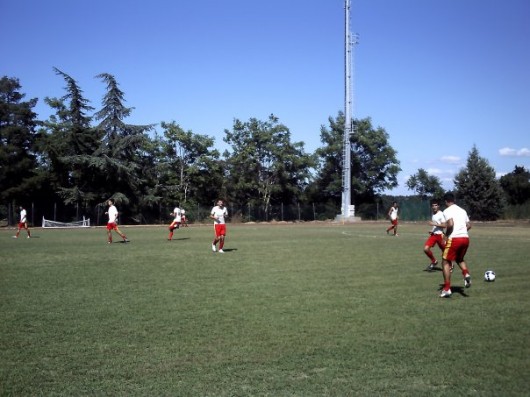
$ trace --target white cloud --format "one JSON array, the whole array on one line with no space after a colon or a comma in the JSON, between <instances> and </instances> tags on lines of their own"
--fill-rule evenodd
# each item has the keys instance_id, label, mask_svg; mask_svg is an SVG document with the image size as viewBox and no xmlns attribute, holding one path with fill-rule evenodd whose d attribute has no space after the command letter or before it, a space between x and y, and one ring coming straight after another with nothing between
<instances>
[{"instance_id":1,"label":"white cloud","mask_svg":"<svg viewBox=\"0 0 530 397\"><path fill-rule=\"evenodd\" d=\"M429 168L425 171L430 175L438 175L446 173L446 171L444 171L438 168Z\"/></svg>"},{"instance_id":2,"label":"white cloud","mask_svg":"<svg viewBox=\"0 0 530 397\"><path fill-rule=\"evenodd\" d=\"M501 156L514 157L530 157L530 149L526 148L516 149L505 147L500 149L499 148L499 153Z\"/></svg>"},{"instance_id":3,"label":"white cloud","mask_svg":"<svg viewBox=\"0 0 530 397\"><path fill-rule=\"evenodd\" d=\"M454 156L442 156L441 159L442 162L450 164L459 164L461 161L460 157Z\"/></svg>"}]
</instances>

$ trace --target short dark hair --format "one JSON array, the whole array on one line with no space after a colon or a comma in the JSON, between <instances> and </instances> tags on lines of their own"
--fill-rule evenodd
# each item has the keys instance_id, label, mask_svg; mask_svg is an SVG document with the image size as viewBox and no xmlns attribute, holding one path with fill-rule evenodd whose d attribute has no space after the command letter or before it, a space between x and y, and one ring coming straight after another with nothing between
<instances>
[{"instance_id":1,"label":"short dark hair","mask_svg":"<svg viewBox=\"0 0 530 397\"><path fill-rule=\"evenodd\" d=\"M431 201L431 205L437 204L435 205L440 205L440 200L435 198L436 199L432 199Z\"/></svg>"},{"instance_id":2,"label":"short dark hair","mask_svg":"<svg viewBox=\"0 0 530 397\"><path fill-rule=\"evenodd\" d=\"M449 202L455 203L455 195L451 192L447 192L444 196L444 201Z\"/></svg>"}]
</instances>

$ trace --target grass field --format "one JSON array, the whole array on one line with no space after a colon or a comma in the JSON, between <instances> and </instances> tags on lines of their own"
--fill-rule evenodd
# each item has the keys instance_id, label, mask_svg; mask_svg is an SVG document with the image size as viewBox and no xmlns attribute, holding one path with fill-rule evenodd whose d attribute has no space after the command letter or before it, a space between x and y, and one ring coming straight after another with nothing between
<instances>
[{"instance_id":1,"label":"grass field","mask_svg":"<svg viewBox=\"0 0 530 397\"><path fill-rule=\"evenodd\" d=\"M167 227L122 227L132 243L106 243L106 229L65 230L33 229L33 239L12 239L13 230L0 229L0 396L79 396L84 395L149 396L530 396L530 225L475 225L467 258L473 279L472 288L464 289L460 272L454 271L452 298L442 299L437 296L442 280L441 272L424 272L428 260L422 251L427 225L401 224L399 238L385 235L386 223L358 223L351 225L312 224L294 225L229 225L225 255L211 252L212 229L209 225L177 229L174 241L167 242ZM495 269L497 281L485 284L482 276L487 269Z\"/></svg>"}]
</instances>

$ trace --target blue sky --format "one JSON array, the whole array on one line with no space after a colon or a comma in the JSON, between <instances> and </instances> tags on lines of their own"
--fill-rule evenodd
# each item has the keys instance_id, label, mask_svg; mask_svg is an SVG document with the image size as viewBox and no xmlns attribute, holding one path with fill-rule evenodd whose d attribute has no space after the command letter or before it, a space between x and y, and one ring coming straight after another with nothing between
<instances>
[{"instance_id":1,"label":"blue sky","mask_svg":"<svg viewBox=\"0 0 530 397\"><path fill-rule=\"evenodd\" d=\"M235 118L245 121L252 117L265 120L272 112L290 129L293 141L304 141L306 152L313 152L320 144L320 127L344 108L344 0L206 0L198 1L186 0L95 0L88 2L65 0L0 0L2 51L0 74L19 78L27 99L40 98L36 111L42 119L50 114L43 98L64 96L64 81L51 70L55 66L76 79L94 108L99 108L106 86L94 76L100 73L109 73L115 76L125 94L126 106L135 108L127 123L144 124L176 121L183 129L215 137L217 149L225 150L224 129L231 129ZM526 0L352 0L352 31L359 34L359 44L355 46L354 118L370 117L374 126L386 129L403 170L399 175L400 186L389 194L413 194L405 188L405 181L421 167L440 178L447 189L451 188L454 175L462 168L472 147L476 145L481 156L487 159L499 175L513 171L516 165L530 168L530 1Z\"/></svg>"}]
</instances>

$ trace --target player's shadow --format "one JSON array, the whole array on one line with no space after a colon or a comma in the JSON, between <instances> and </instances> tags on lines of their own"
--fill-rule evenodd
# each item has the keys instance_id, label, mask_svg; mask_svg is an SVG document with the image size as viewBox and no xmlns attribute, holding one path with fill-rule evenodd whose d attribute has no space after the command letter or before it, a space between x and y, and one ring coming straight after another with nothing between
<instances>
[{"instance_id":1,"label":"player's shadow","mask_svg":"<svg viewBox=\"0 0 530 397\"><path fill-rule=\"evenodd\" d=\"M465 288L464 287L456 286L451 286L451 290L453 294L459 294L464 297L469 297L469 295L465 292ZM445 285L441 284L439 286L439 291L441 292L443 288L443 286Z\"/></svg>"},{"instance_id":2,"label":"player's shadow","mask_svg":"<svg viewBox=\"0 0 530 397\"><path fill-rule=\"evenodd\" d=\"M443 269L439 267L433 267L435 268L430 269L432 268L426 268L425 267L424 272L430 272L428 273L435 272L439 272L443 271Z\"/></svg>"},{"instance_id":3,"label":"player's shadow","mask_svg":"<svg viewBox=\"0 0 530 397\"><path fill-rule=\"evenodd\" d=\"M188 240L191 238L189 237L182 237L180 238L172 238L172 240L167 240L170 241L175 241Z\"/></svg>"},{"instance_id":4,"label":"player's shadow","mask_svg":"<svg viewBox=\"0 0 530 397\"><path fill-rule=\"evenodd\" d=\"M237 248L223 248L223 251L226 252L237 251Z\"/></svg>"}]
</instances>

